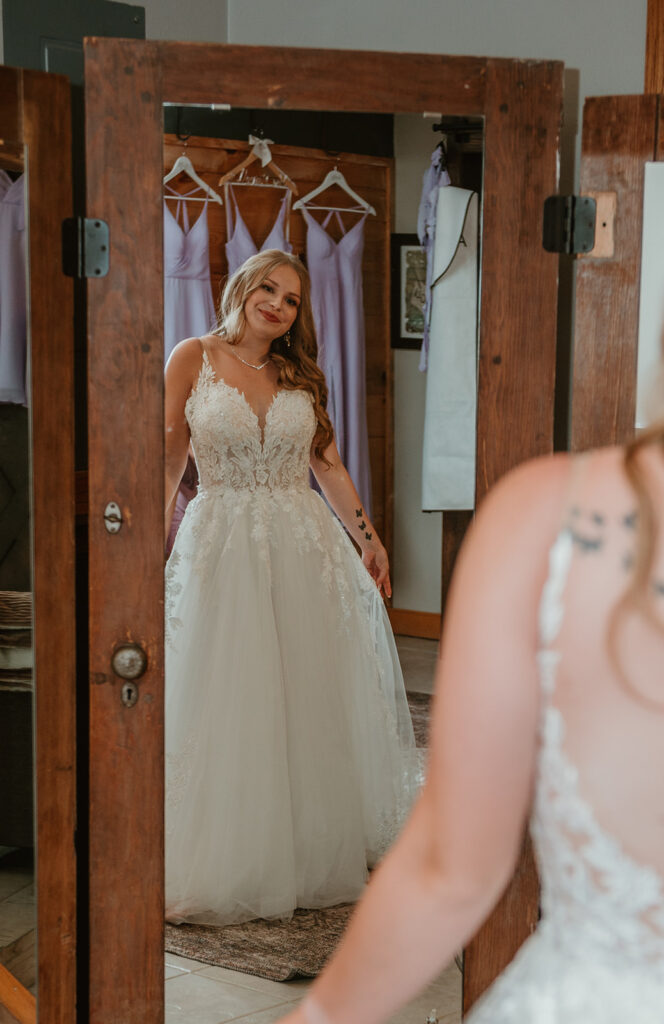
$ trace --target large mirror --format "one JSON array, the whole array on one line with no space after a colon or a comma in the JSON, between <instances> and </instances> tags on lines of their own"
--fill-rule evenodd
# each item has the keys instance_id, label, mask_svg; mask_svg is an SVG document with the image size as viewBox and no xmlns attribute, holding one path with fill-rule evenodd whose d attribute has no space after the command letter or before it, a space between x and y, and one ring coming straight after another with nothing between
<instances>
[{"instance_id":1,"label":"large mirror","mask_svg":"<svg viewBox=\"0 0 664 1024\"><path fill-rule=\"evenodd\" d=\"M0 964L19 984L23 1002L33 1006L37 986L35 852L34 674L32 597L33 589L30 498L31 494L30 399L27 298L27 157L22 146L3 139L0 150L0 598Z\"/></svg>"},{"instance_id":2,"label":"large mirror","mask_svg":"<svg viewBox=\"0 0 664 1024\"><path fill-rule=\"evenodd\" d=\"M60 253L62 221L71 215L71 143L68 81L57 76L0 67L0 890L0 1020L4 1023L74 1019L76 1000L76 757L73 415L73 283L64 275Z\"/></svg>"},{"instance_id":3,"label":"large mirror","mask_svg":"<svg viewBox=\"0 0 664 1024\"><path fill-rule=\"evenodd\" d=\"M471 361L472 400L476 399L478 500L498 476L523 457L551 449L553 427L556 261L542 251L538 225L544 197L555 191L561 104L562 66L486 59L371 53L362 55L362 75L358 78L355 54L336 52L93 39L86 44L86 190L88 209L108 221L112 242L109 275L88 285L88 435L90 524L90 734L94 741L90 778L90 986L94 990L96 1021L120 1012L127 1019L158 1021L163 997L163 716L164 495L154 469L163 449L164 267L161 258L166 223L192 245L206 203L164 197L164 180L178 157L190 154L196 174L218 192L219 180L248 154L248 134L260 128L273 143L274 163L283 168L301 149L307 158L318 157L301 176L298 198L291 202L291 239L303 231L304 216L293 208L324 179L336 160L353 192L376 209L376 217L309 209L329 244L338 247L364 224L365 244L379 234L377 179L384 177L398 141L411 155L417 148L404 141L409 132L428 139L412 164L413 208L397 222L393 205L399 179L383 205L383 237L400 235L397 270L403 269L409 299L415 298L421 283L412 244L422 179L438 137L423 113L434 113L436 122L454 116L484 122L484 145L476 173L481 176L482 267L479 368ZM384 328L381 336L366 329L366 394L372 498L384 521L374 529L388 543L395 577L394 632L407 632L397 622L397 611L437 617L441 565L449 567L469 503L461 502L453 513L453 530L444 529L440 548L440 515L423 512L414 498L416 519L437 536L426 561L434 563L431 604L417 607L404 589L410 567L408 527L398 528L399 484L391 491L395 460L389 446L399 444L399 426L388 430L400 376L418 381L418 349L396 349L394 389L390 388L391 339L405 337L418 317L406 302L408 326L399 334ZM528 932L537 910L537 890L531 865L520 871L514 906L509 895L482 933L497 955L492 960L478 955L479 945L466 951L463 979L465 1005L471 1004ZM236 203L242 224L257 248L276 227L286 192L259 180L246 187L235 177L228 203L219 210L208 196L208 236L215 216L221 227L209 259L224 273L225 215ZM375 115L375 125L391 124L391 154L363 152L363 145L348 137L333 141L287 131L288 113L315 118ZM268 416L290 424L290 445L306 437L298 416L286 417L286 400L265 388L265 408L234 399L237 420L254 418L249 446L255 459L260 444L275 440ZM225 970L237 971L229 984L239 986L240 966L202 966L201 972L173 962L165 996L173 1019L185 1018L179 997L197 981L208 988L221 983ZM380 291L362 294L366 314L386 323L392 295L391 254L385 243ZM211 347L205 372L211 382L231 373L261 374L258 351L252 369L228 354L224 372ZM120 893L132 907L134 926L116 943L117 919L107 893ZM265 518L259 514L250 552L246 538L236 549L236 561L253 566L265 539ZM200 551L202 576L219 550L219 536L208 522ZM242 805L245 766L255 775L257 760L234 759L232 772L237 785L225 786ZM191 105L204 116L243 117L241 126L214 128L189 121ZM259 748L268 726L285 738L278 713L273 720L257 704L255 719L263 728L251 746ZM300 517L294 514L284 550L297 541L315 546ZM99 514L114 500L121 514L120 528L110 533ZM204 745L215 741L221 695L204 725ZM245 653L257 664L266 648L258 627ZM302 608L306 588L294 588L301 609L305 641L321 632L308 631L310 608ZM514 259L516 249L527 262L538 287L527 287ZM238 571L231 620L248 602ZM253 220L252 188L266 197L262 223ZM232 703L221 718L230 745L236 714ZM272 616L280 614L283 604L277 580L270 595ZM463 255L476 232L469 227L452 248ZM238 631L243 638L257 616L237 614ZM201 352L182 405L201 380ZM166 665L166 753L169 754L169 671ZM173 613L173 626L192 621L191 609ZM257 848L248 849L248 884L257 885L252 868ZM123 645L140 674L128 680ZM186 787L190 766L184 741L181 780ZM199 601L200 620L208 623L215 609ZM214 164L224 139L235 152ZM112 963L98 952L110 942L117 949ZM324 654L337 641L331 616ZM221 816L213 826L222 831L239 818ZM199 648L187 671L201 676ZM117 973L130 978L130 988L117 992ZM201 473L207 462L200 439L196 453ZM358 178L363 163L373 159L375 172ZM420 652L411 652L425 674L432 674ZM350 513L364 522L364 497ZM410 470L417 446L404 446ZM538 328L539 346L522 343ZM296 304L302 298L295 285L287 291ZM243 502L231 497L239 523ZM368 359L374 336L377 344L375 363ZM386 637L385 612L380 604L381 630ZM123 844L109 859L109 842ZM137 124L141 130L140 160L136 147ZM309 206L338 205L331 190L328 202ZM477 279L469 301L477 306ZM385 454L371 462L372 446ZM255 701L261 676L253 676ZM179 451L186 469L187 444ZM169 920L169 929L188 929ZM229 386L239 393L239 376Z\"/></svg>"},{"instance_id":4,"label":"large mirror","mask_svg":"<svg viewBox=\"0 0 664 1024\"><path fill-rule=\"evenodd\" d=\"M465 117L205 108L176 106L165 108L164 167L164 356L184 338L203 337L197 386L180 398L193 443L174 507L168 510L166 586L166 1020L210 1019L232 1005L234 1015L261 1013L275 1018L302 995L335 946L370 870L390 843L421 779L440 620L443 510L472 510L475 478L474 442L483 142L483 119ZM266 533L280 530L276 546L257 532L255 506L242 495L255 485L253 468L238 482L238 465L256 422L247 407L261 401L266 363L249 365L215 330L221 291L230 273L266 248L300 256L312 281L311 305L337 445L358 491L361 511L388 549L393 585L387 616L354 589L360 560L315 496L288 495L279 527L278 499L265 490L261 514ZM398 1018L405 1021L461 1020L460 958ZM295 397L291 412L261 425L265 462L281 460L300 407ZM349 577L343 599L353 609L353 631L336 621L335 591L323 581L332 554L335 573ZM171 422L181 346L166 371L167 496ZM384 752L390 715L402 733L391 755ZM239 417L239 440L229 443L224 424ZM283 266L268 276L267 312ZM388 676L403 705L379 691ZM376 776L385 784L395 774L389 797L374 786ZM385 808L384 820L368 822L368 809ZM378 656L368 663L361 649L368 643ZM335 505L321 472L322 495Z\"/></svg>"}]
</instances>

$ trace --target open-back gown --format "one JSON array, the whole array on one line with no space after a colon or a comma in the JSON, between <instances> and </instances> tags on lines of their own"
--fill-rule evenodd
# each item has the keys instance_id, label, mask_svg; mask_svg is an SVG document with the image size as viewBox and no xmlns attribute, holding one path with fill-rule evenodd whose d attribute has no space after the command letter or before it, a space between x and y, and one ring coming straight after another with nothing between
<instances>
[{"instance_id":1,"label":"open-back gown","mask_svg":"<svg viewBox=\"0 0 664 1024\"><path fill-rule=\"evenodd\" d=\"M366 881L368 867L382 855L403 823L419 779L418 762L401 672L385 608L376 587L338 520L309 485L310 452L316 424L311 395L303 390L278 390L262 426L242 393L216 377L205 353L198 381L185 406L200 477L200 490L188 507L167 566L166 756L167 774L166 903L169 920L224 924L260 917L288 917L296 907L323 907L357 899Z\"/></svg>"}]
</instances>

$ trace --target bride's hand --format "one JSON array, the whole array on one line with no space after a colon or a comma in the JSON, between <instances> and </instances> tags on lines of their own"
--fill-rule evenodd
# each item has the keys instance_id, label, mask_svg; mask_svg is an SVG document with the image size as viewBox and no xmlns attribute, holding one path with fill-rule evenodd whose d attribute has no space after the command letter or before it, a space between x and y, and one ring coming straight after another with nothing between
<instances>
[{"instance_id":1,"label":"bride's hand","mask_svg":"<svg viewBox=\"0 0 664 1024\"><path fill-rule=\"evenodd\" d=\"M385 597L390 598L392 594L389 573L389 562L386 550L379 540L376 544L363 548L362 553L362 559L363 563L374 580L379 590Z\"/></svg>"}]
</instances>

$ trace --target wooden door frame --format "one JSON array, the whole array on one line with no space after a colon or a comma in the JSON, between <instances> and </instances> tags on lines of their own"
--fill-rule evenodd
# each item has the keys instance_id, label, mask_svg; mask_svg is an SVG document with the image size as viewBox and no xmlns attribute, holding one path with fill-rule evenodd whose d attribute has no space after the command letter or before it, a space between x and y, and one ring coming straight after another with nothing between
<instances>
[{"instance_id":1,"label":"wooden door frame","mask_svg":"<svg viewBox=\"0 0 664 1024\"><path fill-rule=\"evenodd\" d=\"M70 85L65 77L28 70L0 67L0 138L27 147L27 212L29 267L30 420L32 493L31 503L34 683L35 786L38 998L39 1019L44 1022L70 1022L76 1020L76 701L74 531L74 404L73 281L63 275L61 255L61 222L72 215Z\"/></svg>"},{"instance_id":2,"label":"wooden door frame","mask_svg":"<svg viewBox=\"0 0 664 1024\"><path fill-rule=\"evenodd\" d=\"M645 162L664 159L664 97L655 95L589 97L584 104L580 177L581 193L608 192L615 194L614 251L610 257L583 256L577 262L576 284L571 449L577 451L607 445L624 444L633 438L635 429L641 253Z\"/></svg>"},{"instance_id":3,"label":"wooden door frame","mask_svg":"<svg viewBox=\"0 0 664 1024\"><path fill-rule=\"evenodd\" d=\"M477 499L516 462L552 450L558 260L540 246L543 198L557 191L557 170L562 104L562 63L470 57L91 39L85 42L87 213L108 221L112 238L110 274L88 286L90 498L90 860L91 1024L159 1024L163 1019L163 554L162 263L162 104L227 103L242 107L403 113L437 110L486 118L479 382ZM537 919L538 885L530 859L522 862L517 881L467 950L463 1000L468 1007L511 957ZM139 682L140 699L133 709L122 707L121 682L110 669L111 651L126 640L142 644L148 654L148 669ZM109 499L120 505L125 525L114 537L105 531L102 512Z\"/></svg>"}]
</instances>

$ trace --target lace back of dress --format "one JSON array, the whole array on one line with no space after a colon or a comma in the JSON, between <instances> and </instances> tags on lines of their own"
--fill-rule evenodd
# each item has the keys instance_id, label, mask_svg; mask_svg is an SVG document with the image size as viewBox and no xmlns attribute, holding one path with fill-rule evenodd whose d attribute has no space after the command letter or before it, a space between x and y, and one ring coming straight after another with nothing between
<instances>
[{"instance_id":1,"label":"lace back of dress","mask_svg":"<svg viewBox=\"0 0 664 1024\"><path fill-rule=\"evenodd\" d=\"M664 817L661 812L661 780L664 776L664 705L661 712L639 700L622 683L607 650L607 631L611 611L628 582L628 563L634 547L633 497L618 467L613 475L595 465L603 455L587 460L583 473L577 473L563 526L550 551L549 573L540 604L540 646L538 657L542 690L541 746L533 830L543 886L543 914L562 937L571 928L606 957L646 959L664 971ZM621 639L626 671L635 673L635 685L657 688L657 648L660 666L664 659L662 640L637 617L630 617Z\"/></svg>"}]
</instances>

